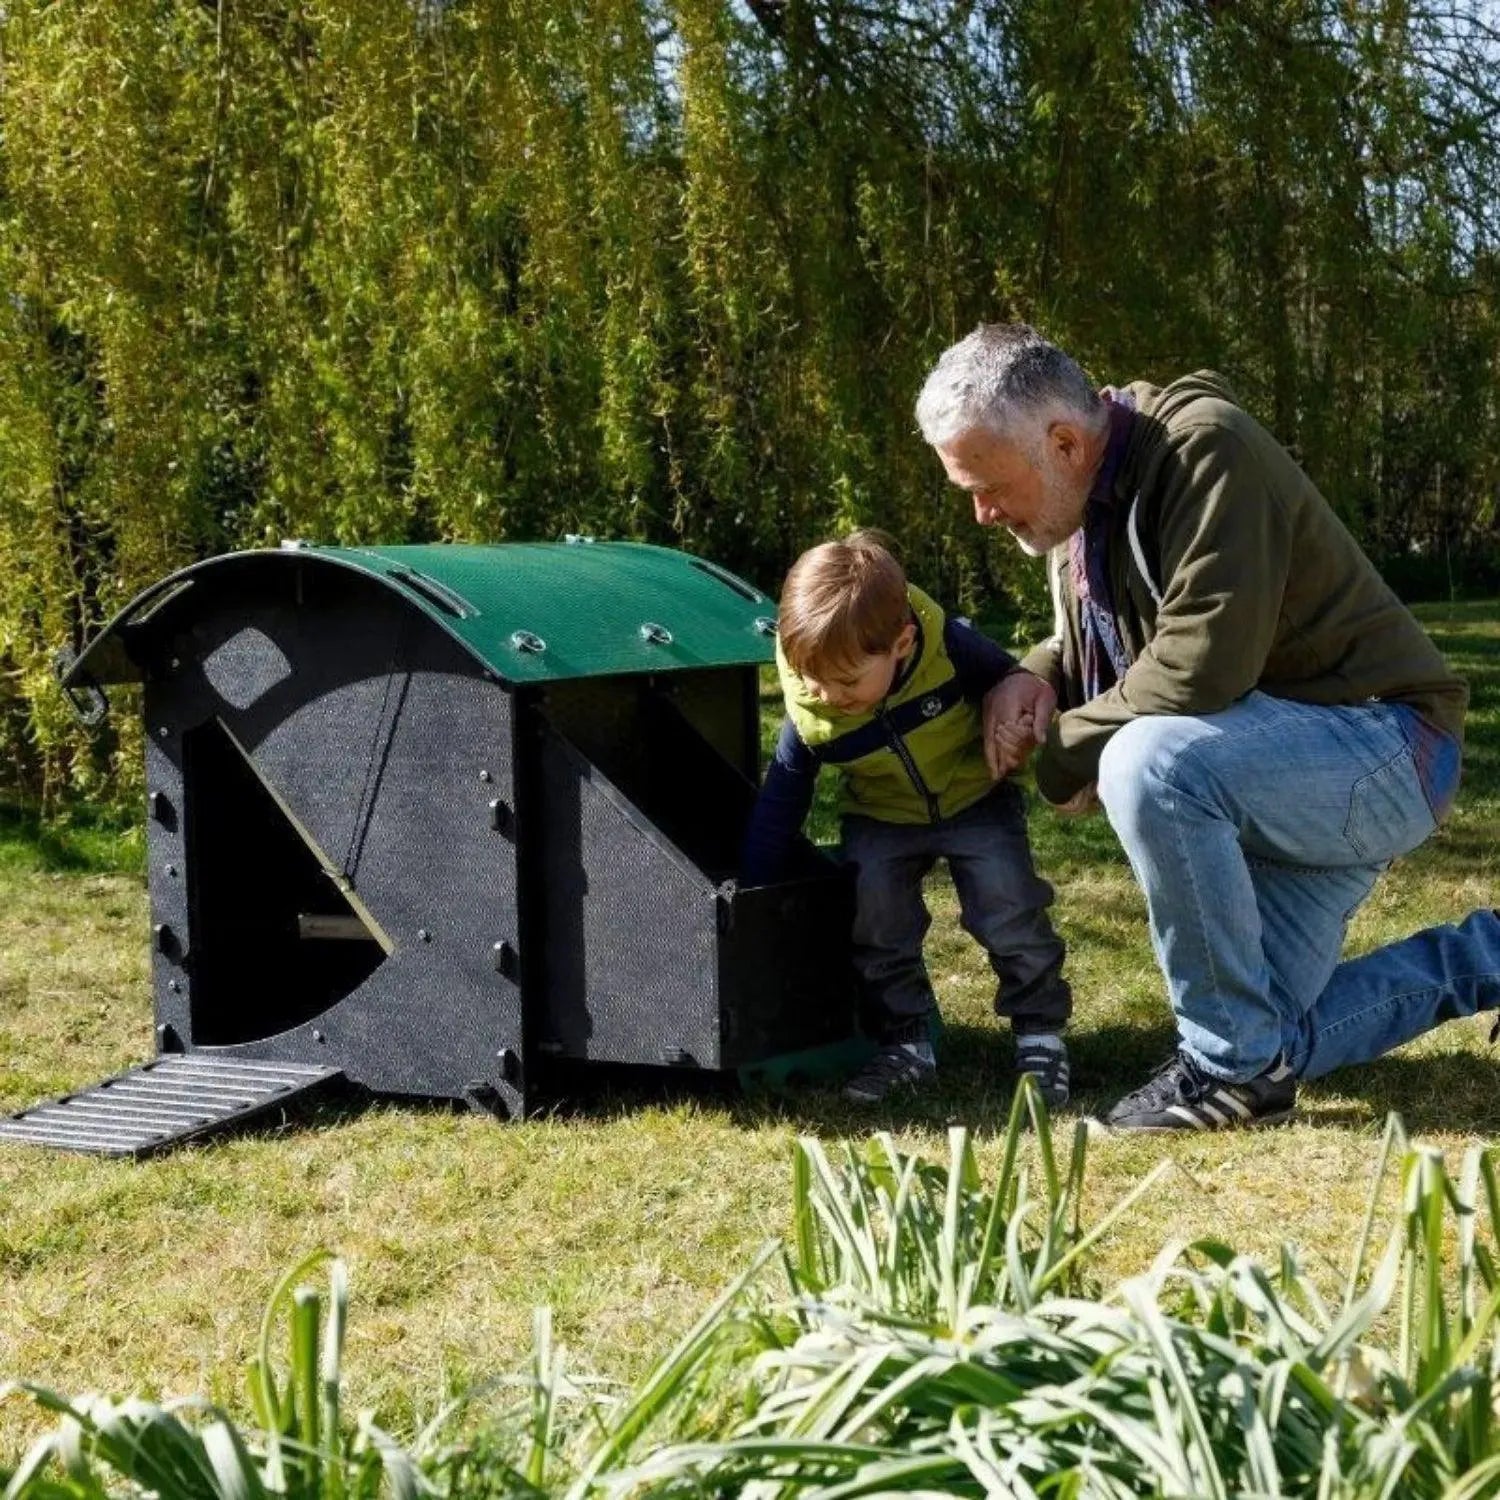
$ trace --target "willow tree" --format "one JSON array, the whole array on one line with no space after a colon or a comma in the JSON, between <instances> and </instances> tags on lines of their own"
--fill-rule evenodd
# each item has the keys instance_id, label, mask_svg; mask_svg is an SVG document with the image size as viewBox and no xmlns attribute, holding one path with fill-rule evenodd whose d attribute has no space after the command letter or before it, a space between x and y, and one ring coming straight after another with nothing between
<instances>
[{"instance_id":1,"label":"willow tree","mask_svg":"<svg viewBox=\"0 0 1500 1500\"><path fill-rule=\"evenodd\" d=\"M0 379L0 752L27 788L96 787L117 760L75 736L49 678L50 650L83 637L143 584L195 556L295 535L340 542L548 537L572 530L687 545L773 586L791 555L831 529L872 522L898 535L915 575L953 601L994 614L1041 608L1036 570L967 521L913 430L912 397L934 355L981 318L1030 317L1078 353L1101 382L1216 364L1290 444L1377 553L1425 557L1495 536L1495 37L1477 6L1316 0L961 0L71 0L11 0L0 19Z\"/></svg>"}]
</instances>

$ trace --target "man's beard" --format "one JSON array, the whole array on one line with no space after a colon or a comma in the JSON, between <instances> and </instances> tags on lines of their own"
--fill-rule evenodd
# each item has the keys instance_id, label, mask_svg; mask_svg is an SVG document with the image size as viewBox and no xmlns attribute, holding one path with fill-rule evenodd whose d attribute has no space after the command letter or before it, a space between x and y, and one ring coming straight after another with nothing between
<instances>
[{"instance_id":1,"label":"man's beard","mask_svg":"<svg viewBox=\"0 0 1500 1500\"><path fill-rule=\"evenodd\" d=\"M1024 553L1033 557L1041 557L1066 540L1081 525L1088 494L1087 488L1080 490L1070 475L1058 471L1045 456L1039 466L1042 477L1043 498L1034 518L1024 529L1025 534L1012 527L1012 534Z\"/></svg>"}]
</instances>

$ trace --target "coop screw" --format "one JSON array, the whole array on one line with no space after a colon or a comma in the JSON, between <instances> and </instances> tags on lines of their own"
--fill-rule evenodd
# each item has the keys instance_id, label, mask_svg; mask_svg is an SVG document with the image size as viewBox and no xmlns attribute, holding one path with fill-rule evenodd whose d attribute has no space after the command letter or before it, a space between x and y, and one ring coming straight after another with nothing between
<instances>
[{"instance_id":1,"label":"coop screw","mask_svg":"<svg viewBox=\"0 0 1500 1500\"><path fill-rule=\"evenodd\" d=\"M419 940L424 943L429 943L432 939L431 931L425 928L420 928L417 934Z\"/></svg>"},{"instance_id":2,"label":"coop screw","mask_svg":"<svg viewBox=\"0 0 1500 1500\"><path fill-rule=\"evenodd\" d=\"M324 1043L326 1039L324 1032L318 1029L313 1029L311 1033L312 1040L317 1043Z\"/></svg>"},{"instance_id":3,"label":"coop screw","mask_svg":"<svg viewBox=\"0 0 1500 1500\"><path fill-rule=\"evenodd\" d=\"M167 863L164 868L167 876L173 878L177 877L178 871L177 866L172 863Z\"/></svg>"},{"instance_id":4,"label":"coop screw","mask_svg":"<svg viewBox=\"0 0 1500 1500\"><path fill-rule=\"evenodd\" d=\"M490 783L493 779L492 773L486 769L482 769L479 773L479 780L484 783Z\"/></svg>"}]
</instances>

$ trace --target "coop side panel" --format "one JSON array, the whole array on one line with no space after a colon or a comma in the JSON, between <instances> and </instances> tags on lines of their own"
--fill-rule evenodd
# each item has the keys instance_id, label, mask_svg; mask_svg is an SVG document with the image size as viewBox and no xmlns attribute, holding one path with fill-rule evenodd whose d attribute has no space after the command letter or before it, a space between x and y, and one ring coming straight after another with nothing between
<instances>
[{"instance_id":1,"label":"coop side panel","mask_svg":"<svg viewBox=\"0 0 1500 1500\"><path fill-rule=\"evenodd\" d=\"M464 1097L473 1082L492 1084L514 1110L521 1106L525 1080L520 981L522 951L517 914L511 700L507 693L473 673L454 671L417 663L404 684L404 702L385 747L356 852L347 866L351 882L395 946L388 960L324 1021L327 1043L353 1078L381 1091Z\"/></svg>"},{"instance_id":2,"label":"coop side panel","mask_svg":"<svg viewBox=\"0 0 1500 1500\"><path fill-rule=\"evenodd\" d=\"M595 1061L716 1068L721 1065L718 1012L716 899L713 885L666 843L661 834L600 771L555 732L541 730L541 805L538 821L546 946L541 1028L544 1048L554 1055Z\"/></svg>"},{"instance_id":3,"label":"coop side panel","mask_svg":"<svg viewBox=\"0 0 1500 1500\"><path fill-rule=\"evenodd\" d=\"M197 862L179 893L153 848L152 905L163 916L178 914L187 928L175 972L166 953L159 960L158 1012L189 1051L209 1043L239 1056L336 1062L354 1081L384 1092L463 1097L491 1089L512 1111L523 1106L525 1083L514 841L513 726L510 694L422 615L361 579L312 580L298 599L240 597L197 619L173 649L171 674L149 691L161 706L147 766L165 786L175 770L189 830L181 853ZM214 804L229 774L238 798L265 796L255 816L278 822L279 849L305 846L340 898L311 914L290 910L271 863L240 871L220 838L193 843L194 803L201 828L235 828L232 812ZM379 936L372 969L353 989L309 1010L286 1001L339 921ZM237 910L247 939L243 965L262 964L265 1019L232 963ZM220 993L251 1013L226 1017L218 1012ZM205 975L215 975L218 994L206 992ZM166 831L154 837L167 854Z\"/></svg>"},{"instance_id":4,"label":"coop side panel","mask_svg":"<svg viewBox=\"0 0 1500 1500\"><path fill-rule=\"evenodd\" d=\"M173 690L148 681L143 693L146 733L145 743L147 880L152 925L151 964L158 1051L185 1051L191 1042L187 956L191 938L187 892L187 870L184 815L185 803L179 736L166 727L178 718Z\"/></svg>"}]
</instances>

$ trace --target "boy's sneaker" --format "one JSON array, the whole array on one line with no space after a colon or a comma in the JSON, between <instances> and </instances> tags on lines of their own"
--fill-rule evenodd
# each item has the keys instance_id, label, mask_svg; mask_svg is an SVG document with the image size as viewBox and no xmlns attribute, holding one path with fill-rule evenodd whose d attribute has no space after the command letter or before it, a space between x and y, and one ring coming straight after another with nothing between
<instances>
[{"instance_id":1,"label":"boy's sneaker","mask_svg":"<svg viewBox=\"0 0 1500 1500\"><path fill-rule=\"evenodd\" d=\"M1150 1132L1195 1131L1274 1124L1288 1119L1294 1111L1297 1083L1291 1067L1280 1057L1267 1071L1245 1082L1229 1083L1206 1074L1185 1052L1179 1051L1141 1088L1121 1099L1109 1112L1104 1123L1113 1130Z\"/></svg>"},{"instance_id":2,"label":"boy's sneaker","mask_svg":"<svg viewBox=\"0 0 1500 1500\"><path fill-rule=\"evenodd\" d=\"M1069 1055L1063 1038L1056 1033L1019 1034L1015 1039L1015 1071L1018 1076L1031 1074L1037 1085L1041 1098L1050 1110L1065 1106L1069 1100L1070 1080Z\"/></svg>"},{"instance_id":3,"label":"boy's sneaker","mask_svg":"<svg viewBox=\"0 0 1500 1500\"><path fill-rule=\"evenodd\" d=\"M843 1092L845 1098L860 1104L875 1104L897 1091L919 1087L933 1080L936 1074L935 1057L931 1043L927 1041L891 1042L880 1047L846 1085Z\"/></svg>"}]
</instances>

